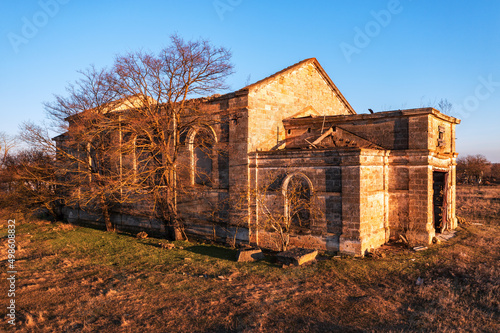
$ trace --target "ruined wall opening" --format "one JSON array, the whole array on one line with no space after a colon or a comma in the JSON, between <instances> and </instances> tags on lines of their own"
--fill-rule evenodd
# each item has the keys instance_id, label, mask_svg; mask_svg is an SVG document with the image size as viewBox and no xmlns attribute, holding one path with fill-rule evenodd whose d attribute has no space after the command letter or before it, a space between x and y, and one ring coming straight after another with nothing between
<instances>
[{"instance_id":1,"label":"ruined wall opening","mask_svg":"<svg viewBox=\"0 0 500 333\"><path fill-rule=\"evenodd\" d=\"M215 137L209 129L202 128L194 131L191 135L190 145L191 155L191 171L192 184L211 186L213 181L213 165L214 151Z\"/></svg>"},{"instance_id":2,"label":"ruined wall opening","mask_svg":"<svg viewBox=\"0 0 500 333\"><path fill-rule=\"evenodd\" d=\"M309 233L311 224L311 206L312 184L308 177L300 173L296 173L288 176L284 181L283 188L283 193L285 197L285 217L289 224L292 231L296 233Z\"/></svg>"},{"instance_id":3,"label":"ruined wall opening","mask_svg":"<svg viewBox=\"0 0 500 333\"><path fill-rule=\"evenodd\" d=\"M447 185L448 173L440 171L433 171L433 216L434 226L436 233L441 233L446 229L447 223Z\"/></svg>"}]
</instances>

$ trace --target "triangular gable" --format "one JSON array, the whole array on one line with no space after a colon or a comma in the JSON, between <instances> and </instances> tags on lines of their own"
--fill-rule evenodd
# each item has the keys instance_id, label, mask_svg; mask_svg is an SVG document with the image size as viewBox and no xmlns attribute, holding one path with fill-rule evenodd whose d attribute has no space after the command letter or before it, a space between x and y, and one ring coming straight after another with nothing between
<instances>
[{"instance_id":1,"label":"triangular gable","mask_svg":"<svg viewBox=\"0 0 500 333\"><path fill-rule=\"evenodd\" d=\"M127 96L119 99L115 101L109 102L100 106L85 110L79 113L67 117L64 119L68 121L76 116L80 116L85 114L88 112L96 112L104 114L130 109L144 107L147 103L152 104L156 104L156 101L152 97L136 94L138 95Z\"/></svg>"},{"instance_id":2,"label":"triangular gable","mask_svg":"<svg viewBox=\"0 0 500 333\"><path fill-rule=\"evenodd\" d=\"M310 143L310 146L317 148L346 148L350 147L357 148L384 149L384 148L376 144L353 133L339 127L335 126L330 128L314 141Z\"/></svg>"},{"instance_id":3,"label":"triangular gable","mask_svg":"<svg viewBox=\"0 0 500 333\"><path fill-rule=\"evenodd\" d=\"M279 77L294 71L302 67L312 63L316 68L319 73L323 78L335 94L339 98L346 108L351 114L357 114L352 107L345 98L319 63L316 58L310 58L299 62L263 79L258 81L243 88L238 91L249 91L258 89L274 81L279 78Z\"/></svg>"},{"instance_id":4,"label":"triangular gable","mask_svg":"<svg viewBox=\"0 0 500 333\"><path fill-rule=\"evenodd\" d=\"M291 116L291 118L296 118L309 117L318 116L320 115L318 111L313 107L311 106L307 106L307 107L303 109Z\"/></svg>"}]
</instances>

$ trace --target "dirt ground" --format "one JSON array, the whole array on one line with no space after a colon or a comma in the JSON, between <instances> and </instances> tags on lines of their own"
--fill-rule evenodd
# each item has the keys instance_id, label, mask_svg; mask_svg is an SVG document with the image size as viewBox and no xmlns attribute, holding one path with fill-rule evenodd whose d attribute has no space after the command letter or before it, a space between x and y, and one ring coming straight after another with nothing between
<instances>
[{"instance_id":1,"label":"dirt ground","mask_svg":"<svg viewBox=\"0 0 500 333\"><path fill-rule=\"evenodd\" d=\"M423 251L414 252L398 243L383 247L384 255L371 258L338 257L325 253L315 262L301 267L283 268L275 262L273 253L266 253L266 260L256 263L235 263L236 250L218 245L195 242L174 242L174 249L161 248L165 240L149 238L139 240L131 235L112 233L59 223L16 220L16 262L15 298L8 297L7 227L4 222L0 230L1 289L0 330L22 332L424 332L500 332L500 245L499 230L500 187L458 187L457 215L463 220L454 238ZM15 326L10 325L6 316L10 299L15 299Z\"/></svg>"}]
</instances>

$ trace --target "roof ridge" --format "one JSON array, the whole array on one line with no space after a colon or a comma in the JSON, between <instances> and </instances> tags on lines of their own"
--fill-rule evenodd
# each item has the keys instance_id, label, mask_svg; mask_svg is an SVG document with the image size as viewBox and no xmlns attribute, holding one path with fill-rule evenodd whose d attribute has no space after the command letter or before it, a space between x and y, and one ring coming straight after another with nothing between
<instances>
[{"instance_id":1,"label":"roof ridge","mask_svg":"<svg viewBox=\"0 0 500 333\"><path fill-rule=\"evenodd\" d=\"M279 71L262 79L244 87L236 91L250 90L249 89L251 88L262 84L267 81L269 81L274 78L284 73L302 65L306 63L311 62L317 61L317 59L313 57L312 58L308 58L298 62Z\"/></svg>"},{"instance_id":2,"label":"roof ridge","mask_svg":"<svg viewBox=\"0 0 500 333\"><path fill-rule=\"evenodd\" d=\"M301 61L285 68L271 75L252 84L246 86L234 92L248 92L251 88L256 87L268 82L281 75L287 72L289 72L299 67L309 63L313 63L319 72L330 86L350 113L353 114L357 114L352 107L322 67L316 57L311 57L313 58L308 58Z\"/></svg>"}]
</instances>

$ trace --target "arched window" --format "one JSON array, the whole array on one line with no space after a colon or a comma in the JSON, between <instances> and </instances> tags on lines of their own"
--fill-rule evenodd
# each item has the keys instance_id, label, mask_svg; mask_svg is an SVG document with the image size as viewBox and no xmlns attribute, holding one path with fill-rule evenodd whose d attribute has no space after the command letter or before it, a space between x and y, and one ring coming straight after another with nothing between
<instances>
[{"instance_id":1,"label":"arched window","mask_svg":"<svg viewBox=\"0 0 500 333\"><path fill-rule=\"evenodd\" d=\"M211 130L207 128L201 128L194 131L191 135L190 146L191 146L192 168L192 183L194 184L211 186L213 181L213 161L214 155L213 151L215 142L215 136Z\"/></svg>"},{"instance_id":2,"label":"arched window","mask_svg":"<svg viewBox=\"0 0 500 333\"><path fill-rule=\"evenodd\" d=\"M307 231L310 229L311 215L311 206L312 184L308 177L300 173L295 173L286 177L283 184L283 193L285 197L285 216L290 225L291 228L297 231Z\"/></svg>"}]
</instances>

